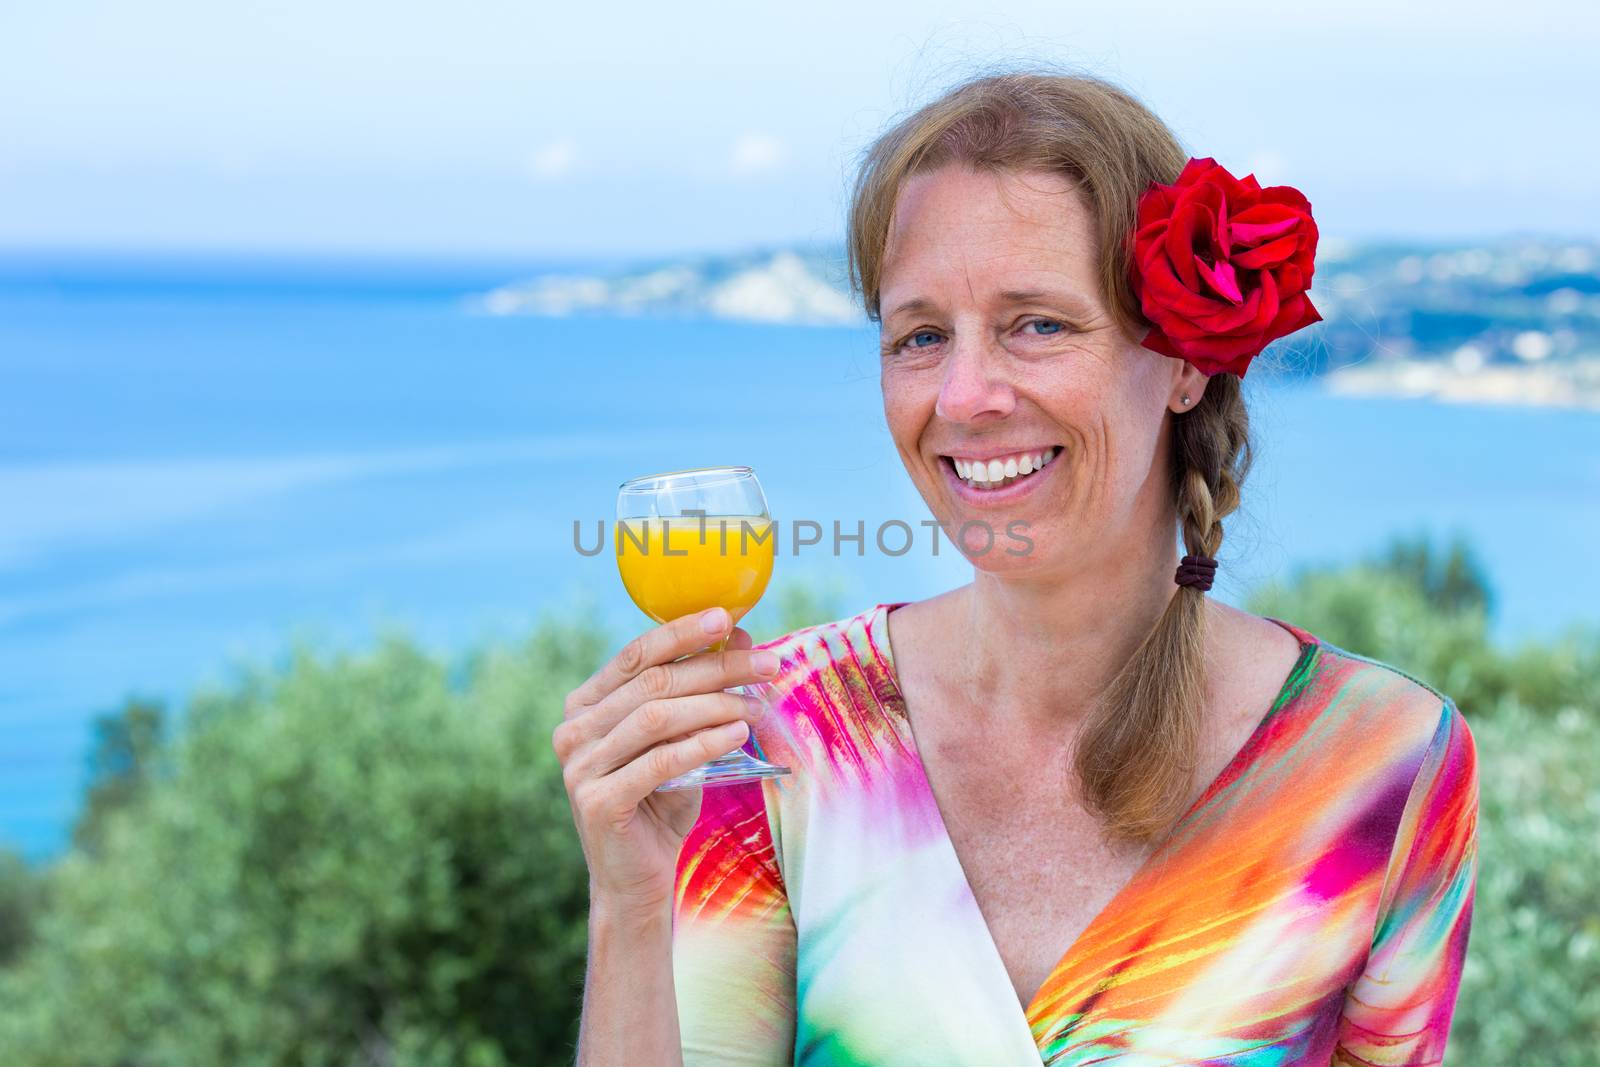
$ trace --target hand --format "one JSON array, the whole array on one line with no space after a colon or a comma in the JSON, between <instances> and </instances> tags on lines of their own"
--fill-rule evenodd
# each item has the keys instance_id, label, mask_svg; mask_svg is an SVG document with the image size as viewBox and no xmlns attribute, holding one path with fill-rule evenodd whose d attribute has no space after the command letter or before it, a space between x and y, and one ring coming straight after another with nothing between
<instances>
[{"instance_id":1,"label":"hand","mask_svg":"<svg viewBox=\"0 0 1600 1067\"><path fill-rule=\"evenodd\" d=\"M704 787L655 792L659 785L741 745L764 710L756 698L722 691L728 687L770 679L777 673L778 657L770 651L753 652L750 634L734 627L726 610L715 608L663 624L634 638L613 659L566 697L563 720L552 737L590 873L591 900L604 900L608 907L645 914L670 904L680 846L699 815ZM691 655L720 641L726 633L729 641L722 651Z\"/></svg>"}]
</instances>

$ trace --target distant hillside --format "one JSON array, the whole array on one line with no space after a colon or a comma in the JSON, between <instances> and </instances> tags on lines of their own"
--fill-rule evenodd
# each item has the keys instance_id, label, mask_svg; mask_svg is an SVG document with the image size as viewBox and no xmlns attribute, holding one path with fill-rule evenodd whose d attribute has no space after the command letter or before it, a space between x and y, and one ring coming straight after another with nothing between
<instances>
[{"instance_id":1,"label":"distant hillside","mask_svg":"<svg viewBox=\"0 0 1600 1067\"><path fill-rule=\"evenodd\" d=\"M1314 299L1328 320L1319 327L1320 371L1331 371L1329 385L1341 391L1434 396L1446 400L1516 402L1600 408L1600 246L1589 243L1524 240L1481 246L1431 247L1379 245L1330 248L1320 259Z\"/></svg>"},{"instance_id":2,"label":"distant hillside","mask_svg":"<svg viewBox=\"0 0 1600 1067\"><path fill-rule=\"evenodd\" d=\"M842 251L812 249L783 249L742 254L646 263L608 276L548 274L498 288L481 297L481 309L493 314L567 315L571 314L678 315L801 325L833 325L863 323L865 319L847 290Z\"/></svg>"},{"instance_id":3,"label":"distant hillside","mask_svg":"<svg viewBox=\"0 0 1600 1067\"><path fill-rule=\"evenodd\" d=\"M1600 244L1527 239L1475 246L1322 243L1313 298L1326 321L1285 343L1283 366L1291 373L1326 376L1329 387L1340 391L1432 396L1446 400L1529 403L1600 408ZM582 315L671 315L799 325L861 324L865 320L847 289L843 255L838 248L772 250L649 263L603 275L548 274L498 287L477 299L474 306L489 314Z\"/></svg>"}]
</instances>

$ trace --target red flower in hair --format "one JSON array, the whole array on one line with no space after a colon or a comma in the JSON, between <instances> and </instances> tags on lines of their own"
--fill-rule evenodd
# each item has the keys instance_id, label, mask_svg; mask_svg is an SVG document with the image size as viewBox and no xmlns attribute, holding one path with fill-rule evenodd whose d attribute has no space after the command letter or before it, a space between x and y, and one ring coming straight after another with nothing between
<instances>
[{"instance_id":1,"label":"red flower in hair","mask_svg":"<svg viewBox=\"0 0 1600 1067\"><path fill-rule=\"evenodd\" d=\"M1253 174L1239 180L1210 158L1190 159L1173 185L1153 184L1140 200L1133 244L1132 289L1152 327L1142 344L1153 351L1188 361L1207 375L1227 371L1243 377L1251 359L1272 341L1322 319L1306 294L1312 280L1318 232L1307 198L1291 186L1260 187Z\"/></svg>"}]
</instances>

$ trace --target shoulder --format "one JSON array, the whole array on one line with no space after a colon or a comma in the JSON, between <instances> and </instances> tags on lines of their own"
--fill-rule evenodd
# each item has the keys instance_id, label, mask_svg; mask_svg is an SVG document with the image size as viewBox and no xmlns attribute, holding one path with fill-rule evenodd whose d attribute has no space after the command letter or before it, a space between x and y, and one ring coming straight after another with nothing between
<instances>
[{"instance_id":1,"label":"shoulder","mask_svg":"<svg viewBox=\"0 0 1600 1067\"><path fill-rule=\"evenodd\" d=\"M887 637L886 615L896 604L877 604L847 616L797 630L757 646L777 653L780 663L778 675L760 688L769 709L753 730L756 739L772 760L788 763L798 776L827 768L864 770L898 747L899 699Z\"/></svg>"},{"instance_id":2,"label":"shoulder","mask_svg":"<svg viewBox=\"0 0 1600 1067\"><path fill-rule=\"evenodd\" d=\"M1273 620L1282 623L1303 642L1314 642L1315 649L1304 673L1302 702L1327 735L1339 738L1344 756L1411 769L1416 775L1454 748L1453 759L1472 758L1475 753L1467 722L1453 700L1436 685L1395 664L1350 650L1284 620Z\"/></svg>"},{"instance_id":3,"label":"shoulder","mask_svg":"<svg viewBox=\"0 0 1600 1067\"><path fill-rule=\"evenodd\" d=\"M1386 708L1390 715L1416 719L1431 730L1437 726L1443 709L1455 706L1442 690L1416 674L1389 662L1358 653L1321 638L1316 638L1325 661L1326 683L1337 685L1347 699L1358 699L1363 703Z\"/></svg>"},{"instance_id":4,"label":"shoulder","mask_svg":"<svg viewBox=\"0 0 1600 1067\"><path fill-rule=\"evenodd\" d=\"M760 644L755 647L776 650L782 658L791 653L818 652L837 648L840 642L860 642L870 630L878 630L878 619L897 604L879 603L843 617L798 629Z\"/></svg>"},{"instance_id":5,"label":"shoulder","mask_svg":"<svg viewBox=\"0 0 1600 1067\"><path fill-rule=\"evenodd\" d=\"M880 603L844 617L800 629L756 646L777 653L780 662L779 673L769 685L781 695L825 679L849 682L864 682L880 689L892 680L892 669L886 625L887 612L897 605Z\"/></svg>"}]
</instances>

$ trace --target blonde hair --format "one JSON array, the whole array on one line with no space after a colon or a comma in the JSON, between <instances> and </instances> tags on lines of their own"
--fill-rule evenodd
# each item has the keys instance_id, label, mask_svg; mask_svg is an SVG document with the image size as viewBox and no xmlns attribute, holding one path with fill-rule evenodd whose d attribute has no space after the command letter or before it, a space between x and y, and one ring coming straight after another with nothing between
<instances>
[{"instance_id":1,"label":"blonde hair","mask_svg":"<svg viewBox=\"0 0 1600 1067\"><path fill-rule=\"evenodd\" d=\"M1133 337L1148 326L1129 287L1130 246L1138 199L1153 181L1172 183L1188 157L1166 125L1130 94L1103 80L1089 76L1037 71L990 74L967 80L898 122L868 147L856 176L849 209L847 251L850 280L870 317L877 322L884 252L900 187L909 177L957 162L981 170L1049 170L1072 178L1092 214L1099 242L1099 280L1106 305ZM1191 790L1203 716L1204 592L1182 585L1158 622L1111 683L1075 743L1073 762L1084 799L1112 837L1143 842L1158 837L1183 814ZM1223 372L1212 376L1195 408L1171 415L1170 486L1187 552L1215 557L1223 538L1222 519L1240 506L1240 488L1251 464L1250 424L1238 376Z\"/></svg>"}]
</instances>

